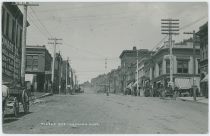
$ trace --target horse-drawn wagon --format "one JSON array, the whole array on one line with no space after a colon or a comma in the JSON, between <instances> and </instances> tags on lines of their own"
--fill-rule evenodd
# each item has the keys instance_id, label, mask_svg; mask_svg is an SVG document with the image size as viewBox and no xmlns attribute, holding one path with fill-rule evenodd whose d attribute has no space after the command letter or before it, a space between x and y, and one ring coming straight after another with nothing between
<instances>
[{"instance_id":1,"label":"horse-drawn wagon","mask_svg":"<svg viewBox=\"0 0 210 136\"><path fill-rule=\"evenodd\" d=\"M17 117L19 113L20 105L24 106L23 107L23 110L25 114L29 113L29 92L31 91L26 88L24 88L19 85L14 84L10 83L3 83L2 88L2 105L3 111L2 109L3 116L8 113L8 112L12 110L12 114L13 113L15 117Z\"/></svg>"}]
</instances>

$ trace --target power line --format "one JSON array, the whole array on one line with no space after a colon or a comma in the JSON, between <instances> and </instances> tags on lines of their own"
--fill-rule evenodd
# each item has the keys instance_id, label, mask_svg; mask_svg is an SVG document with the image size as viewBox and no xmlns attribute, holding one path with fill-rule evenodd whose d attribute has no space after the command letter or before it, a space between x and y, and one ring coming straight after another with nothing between
<instances>
[{"instance_id":1,"label":"power line","mask_svg":"<svg viewBox=\"0 0 210 136\"><path fill-rule=\"evenodd\" d=\"M49 37L44 33L43 34L42 29L41 29L36 25L38 24L35 24L33 20L32 21L31 16L28 16L30 22L31 20L32 23L37 29L41 34L47 38Z\"/></svg>"},{"instance_id":2,"label":"power line","mask_svg":"<svg viewBox=\"0 0 210 136\"><path fill-rule=\"evenodd\" d=\"M161 43L165 41L165 40L168 36L167 35L161 39L152 49L152 51L156 48L161 45Z\"/></svg>"},{"instance_id":3,"label":"power line","mask_svg":"<svg viewBox=\"0 0 210 136\"><path fill-rule=\"evenodd\" d=\"M195 24L208 17L209 16L204 16L200 18L199 18L196 20L188 24L181 27L180 28L179 30L181 30L191 26Z\"/></svg>"},{"instance_id":4,"label":"power line","mask_svg":"<svg viewBox=\"0 0 210 136\"><path fill-rule=\"evenodd\" d=\"M52 35L47 29L45 26L38 17L36 13L33 9L34 8L30 7L31 9L38 21L44 29L48 34L51 38L52 36Z\"/></svg>"},{"instance_id":5,"label":"power line","mask_svg":"<svg viewBox=\"0 0 210 136\"><path fill-rule=\"evenodd\" d=\"M105 3L107 4L101 4L89 6L84 6L78 7L68 8L70 7L66 8L61 8L57 9L59 8L54 9L42 10L39 11L42 12L46 12L59 11L68 10L81 9L90 8L104 6L116 5L120 3L108 3L110 4Z\"/></svg>"}]
</instances>

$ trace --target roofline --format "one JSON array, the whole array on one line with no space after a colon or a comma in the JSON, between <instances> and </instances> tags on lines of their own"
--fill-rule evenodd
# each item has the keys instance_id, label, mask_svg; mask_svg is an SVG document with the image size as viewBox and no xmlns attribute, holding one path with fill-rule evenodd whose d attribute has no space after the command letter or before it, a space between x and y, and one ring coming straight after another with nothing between
<instances>
[{"instance_id":1,"label":"roofline","mask_svg":"<svg viewBox=\"0 0 210 136\"><path fill-rule=\"evenodd\" d=\"M149 50L147 49L141 49L137 50L123 50L123 51L120 55L119 57L121 60L122 56L126 53L139 51L137 52L143 52L144 51L149 52Z\"/></svg>"}]
</instances>

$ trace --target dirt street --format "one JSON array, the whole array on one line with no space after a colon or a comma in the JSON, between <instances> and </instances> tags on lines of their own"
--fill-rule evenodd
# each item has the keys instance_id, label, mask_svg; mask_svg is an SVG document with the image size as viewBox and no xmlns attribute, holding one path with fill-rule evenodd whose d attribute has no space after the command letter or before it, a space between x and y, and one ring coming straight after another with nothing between
<instances>
[{"instance_id":1,"label":"dirt street","mask_svg":"<svg viewBox=\"0 0 210 136\"><path fill-rule=\"evenodd\" d=\"M116 133L125 134L143 134L148 133L153 134L162 133L166 134L193 133L208 133L208 105L204 104L189 102L178 100L164 100L159 98L141 97L117 95L111 94L109 97L104 94L97 94L85 91L85 93L74 95L56 95L47 97L42 99L37 103L32 105L30 110L31 114L23 115L16 119L11 117L7 117L3 125L3 132L16 134L23 133L36 133L41 134L50 133L61 133L59 134L67 133L98 134Z\"/></svg>"}]
</instances>

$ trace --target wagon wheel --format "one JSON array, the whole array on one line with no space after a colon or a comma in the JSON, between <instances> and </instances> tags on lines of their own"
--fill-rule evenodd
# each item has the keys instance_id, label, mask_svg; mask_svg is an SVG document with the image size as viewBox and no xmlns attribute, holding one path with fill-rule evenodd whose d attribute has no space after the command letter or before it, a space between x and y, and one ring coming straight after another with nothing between
<instances>
[{"instance_id":1,"label":"wagon wheel","mask_svg":"<svg viewBox=\"0 0 210 136\"><path fill-rule=\"evenodd\" d=\"M23 109L25 114L29 113L29 97L26 91L24 89L22 95L22 99Z\"/></svg>"},{"instance_id":2,"label":"wagon wheel","mask_svg":"<svg viewBox=\"0 0 210 136\"><path fill-rule=\"evenodd\" d=\"M14 101L13 108L14 116L17 117L18 117L19 107L17 98L15 96Z\"/></svg>"}]
</instances>

